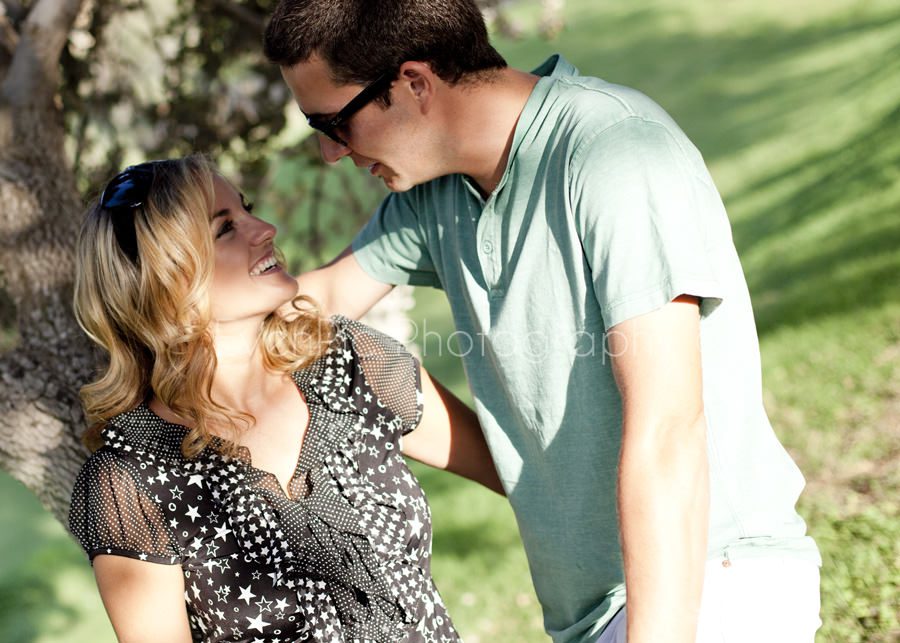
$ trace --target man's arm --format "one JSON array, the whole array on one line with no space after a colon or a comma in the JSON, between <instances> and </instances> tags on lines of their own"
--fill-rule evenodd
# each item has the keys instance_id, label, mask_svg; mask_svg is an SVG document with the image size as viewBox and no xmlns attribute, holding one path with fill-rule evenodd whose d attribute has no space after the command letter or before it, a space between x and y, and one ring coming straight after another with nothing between
<instances>
[{"instance_id":1,"label":"man's arm","mask_svg":"<svg viewBox=\"0 0 900 643\"><path fill-rule=\"evenodd\" d=\"M297 277L298 285L298 294L309 296L316 302L324 316L340 314L351 319L358 319L392 290L393 285L382 283L369 276L354 257L352 247L348 246L337 258L319 268L302 274Z\"/></svg>"},{"instance_id":2,"label":"man's arm","mask_svg":"<svg viewBox=\"0 0 900 643\"><path fill-rule=\"evenodd\" d=\"M613 370L623 401L622 445L619 464L618 503L627 595L628 643L694 643L705 567L708 526L709 489L705 415L703 411L698 300L684 295L656 311L625 321L609 330L609 345Z\"/></svg>"},{"instance_id":3,"label":"man's arm","mask_svg":"<svg viewBox=\"0 0 900 643\"><path fill-rule=\"evenodd\" d=\"M421 377L424 400L422 417L418 427L403 438L402 449L404 454L425 464L452 472L479 483L500 494L504 492L491 458L479 423L474 412L440 383L434 380L422 368Z\"/></svg>"}]
</instances>

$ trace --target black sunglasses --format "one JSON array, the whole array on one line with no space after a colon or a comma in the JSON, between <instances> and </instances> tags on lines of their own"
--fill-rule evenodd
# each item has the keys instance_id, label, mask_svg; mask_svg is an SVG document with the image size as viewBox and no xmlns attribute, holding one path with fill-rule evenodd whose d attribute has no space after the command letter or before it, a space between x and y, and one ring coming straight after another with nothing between
<instances>
[{"instance_id":1,"label":"black sunglasses","mask_svg":"<svg viewBox=\"0 0 900 643\"><path fill-rule=\"evenodd\" d=\"M99 203L100 207L109 211L115 235L120 248L133 263L137 263L138 253L136 235L132 210L144 204L151 188L155 174L155 166L161 161L151 161L127 168L112 179L102 192Z\"/></svg>"},{"instance_id":2,"label":"black sunglasses","mask_svg":"<svg viewBox=\"0 0 900 643\"><path fill-rule=\"evenodd\" d=\"M372 101L382 95L390 86L394 80L395 74L385 73L368 85L348 103L333 117L329 117L318 115L306 116L309 126L327 136L332 140L343 146L349 145L340 135L337 130L352 116Z\"/></svg>"}]
</instances>

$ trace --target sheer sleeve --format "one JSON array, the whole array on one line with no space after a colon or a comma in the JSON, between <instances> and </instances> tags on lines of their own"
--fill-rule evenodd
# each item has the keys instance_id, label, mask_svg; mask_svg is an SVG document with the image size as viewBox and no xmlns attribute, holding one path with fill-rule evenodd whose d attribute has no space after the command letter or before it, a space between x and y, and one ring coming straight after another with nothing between
<instances>
[{"instance_id":1,"label":"sheer sleeve","mask_svg":"<svg viewBox=\"0 0 900 643\"><path fill-rule=\"evenodd\" d=\"M358 363L365 379L380 402L401 420L404 435L415 429L421 419L422 409L421 375L419 362L401 343L389 336L375 329L355 321L342 320L350 336Z\"/></svg>"},{"instance_id":2,"label":"sheer sleeve","mask_svg":"<svg viewBox=\"0 0 900 643\"><path fill-rule=\"evenodd\" d=\"M114 554L164 564L180 563L181 557L177 542L166 521L162 508L151 496L141 481L140 465L104 447L98 451L84 464L74 486L69 513L69 529L92 560L97 554Z\"/></svg>"}]
</instances>

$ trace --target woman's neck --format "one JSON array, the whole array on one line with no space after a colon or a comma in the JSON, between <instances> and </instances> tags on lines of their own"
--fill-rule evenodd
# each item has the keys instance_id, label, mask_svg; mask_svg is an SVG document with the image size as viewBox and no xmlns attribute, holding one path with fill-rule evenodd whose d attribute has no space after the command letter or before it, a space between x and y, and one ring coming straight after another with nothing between
<instances>
[{"instance_id":1,"label":"woman's neck","mask_svg":"<svg viewBox=\"0 0 900 643\"><path fill-rule=\"evenodd\" d=\"M262 320L253 319L226 323L215 323L212 330L217 363L211 390L213 400L230 407L251 412L260 405L280 387L284 385L287 375L283 373L275 373L266 368L261 345L261 328Z\"/></svg>"},{"instance_id":2,"label":"woman's neck","mask_svg":"<svg viewBox=\"0 0 900 643\"><path fill-rule=\"evenodd\" d=\"M212 328L213 341L217 362L211 388L211 397L214 402L235 409L252 413L257 409L265 408L266 400L271 399L288 384L292 385L289 374L274 372L266 368L261 347L260 321L243 320L239 322L215 323ZM189 420L179 416L154 395L149 404L152 411L167 421L190 426Z\"/></svg>"}]
</instances>

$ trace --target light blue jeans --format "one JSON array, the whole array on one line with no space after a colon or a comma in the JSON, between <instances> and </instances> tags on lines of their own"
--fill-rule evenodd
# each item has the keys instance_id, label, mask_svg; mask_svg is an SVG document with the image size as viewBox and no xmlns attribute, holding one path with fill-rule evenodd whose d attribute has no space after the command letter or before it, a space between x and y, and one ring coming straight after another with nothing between
<instances>
[{"instance_id":1,"label":"light blue jeans","mask_svg":"<svg viewBox=\"0 0 900 643\"><path fill-rule=\"evenodd\" d=\"M762 557L725 561L721 559L707 561L696 643L814 643L815 633L821 625L820 614L820 585L819 568L815 563L788 557ZM626 604L602 632L596 643L626 643Z\"/></svg>"}]
</instances>

